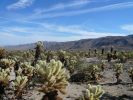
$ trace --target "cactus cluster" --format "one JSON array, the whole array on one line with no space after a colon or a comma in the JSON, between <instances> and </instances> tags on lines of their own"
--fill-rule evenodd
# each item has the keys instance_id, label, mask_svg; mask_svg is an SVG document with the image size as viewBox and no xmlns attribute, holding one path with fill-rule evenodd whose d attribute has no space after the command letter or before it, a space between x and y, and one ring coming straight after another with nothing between
<instances>
[{"instance_id":1,"label":"cactus cluster","mask_svg":"<svg viewBox=\"0 0 133 100\"><path fill-rule=\"evenodd\" d=\"M27 76L29 77L33 76L34 71L34 67L30 65L32 64L29 62L23 62L25 63L21 63L20 66L22 69L22 73Z\"/></svg>"},{"instance_id":2,"label":"cactus cluster","mask_svg":"<svg viewBox=\"0 0 133 100\"><path fill-rule=\"evenodd\" d=\"M9 82L10 78L9 80L10 76L9 78L10 71L9 68L5 69L1 69L0 67L0 84L3 86L7 86Z\"/></svg>"},{"instance_id":3,"label":"cactus cluster","mask_svg":"<svg viewBox=\"0 0 133 100\"><path fill-rule=\"evenodd\" d=\"M25 87L28 81L28 77L26 76L17 76L16 78L12 83L14 87L15 92L14 90L15 95L15 99L16 98L20 99L22 95L23 90Z\"/></svg>"},{"instance_id":4,"label":"cactus cluster","mask_svg":"<svg viewBox=\"0 0 133 100\"><path fill-rule=\"evenodd\" d=\"M38 61L36 67L36 69L39 74L43 79L44 80L44 84L43 84L42 88L39 89L39 91L46 93L48 93L56 90L62 93L65 93L65 89L68 84L67 77L66 73L65 75L65 70L66 69L62 68L62 63L59 61L52 60L48 63L45 62L47 61Z\"/></svg>"},{"instance_id":5,"label":"cactus cluster","mask_svg":"<svg viewBox=\"0 0 133 100\"><path fill-rule=\"evenodd\" d=\"M93 86L89 84L88 83L88 87L84 93L83 98L82 96L82 100L100 100L101 97L104 93L104 91L100 85L94 86Z\"/></svg>"},{"instance_id":6,"label":"cactus cluster","mask_svg":"<svg viewBox=\"0 0 133 100\"><path fill-rule=\"evenodd\" d=\"M3 69L7 68L10 68L14 66L15 62L14 60L10 59L1 59L0 62L0 67L5 68Z\"/></svg>"},{"instance_id":7,"label":"cactus cluster","mask_svg":"<svg viewBox=\"0 0 133 100\"><path fill-rule=\"evenodd\" d=\"M8 69L1 69L0 67L0 100L3 100L3 96L5 93L5 86L6 88L9 84L10 79L9 75L10 71L8 67Z\"/></svg>"}]
</instances>

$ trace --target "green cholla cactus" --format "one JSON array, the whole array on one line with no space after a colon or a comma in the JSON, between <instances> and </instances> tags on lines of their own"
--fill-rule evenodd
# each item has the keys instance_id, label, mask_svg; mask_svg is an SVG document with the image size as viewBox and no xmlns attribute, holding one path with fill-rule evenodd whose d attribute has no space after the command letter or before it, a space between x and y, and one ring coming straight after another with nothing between
<instances>
[{"instance_id":1,"label":"green cholla cactus","mask_svg":"<svg viewBox=\"0 0 133 100\"><path fill-rule=\"evenodd\" d=\"M9 75L10 71L8 67L8 69L1 69L0 67L0 100L3 100L3 94L5 94L5 87L8 86L10 79L9 80Z\"/></svg>"},{"instance_id":2,"label":"green cholla cactus","mask_svg":"<svg viewBox=\"0 0 133 100\"><path fill-rule=\"evenodd\" d=\"M10 71L9 68L5 69L1 69L0 67L0 84L2 84L2 86L7 86L8 85L10 78L9 80L9 75Z\"/></svg>"},{"instance_id":3,"label":"green cholla cactus","mask_svg":"<svg viewBox=\"0 0 133 100\"><path fill-rule=\"evenodd\" d=\"M75 66L76 66L78 61L76 57L77 56L71 56L73 57L66 56L65 58L64 65L70 72L71 73L75 72L74 71Z\"/></svg>"},{"instance_id":4,"label":"green cholla cactus","mask_svg":"<svg viewBox=\"0 0 133 100\"><path fill-rule=\"evenodd\" d=\"M120 75L121 73L122 75L123 69L123 64L119 63L116 63L114 66L115 75L117 80L118 81L115 83L120 83L121 82Z\"/></svg>"},{"instance_id":5,"label":"green cholla cactus","mask_svg":"<svg viewBox=\"0 0 133 100\"><path fill-rule=\"evenodd\" d=\"M94 86L93 86L89 84L88 85L88 89L86 89L86 90L83 97L82 96L82 100L100 100L101 97L104 93L104 91L100 85Z\"/></svg>"},{"instance_id":6,"label":"green cholla cactus","mask_svg":"<svg viewBox=\"0 0 133 100\"><path fill-rule=\"evenodd\" d=\"M133 68L131 67L128 71L129 76L131 79L133 83Z\"/></svg>"},{"instance_id":7,"label":"green cholla cactus","mask_svg":"<svg viewBox=\"0 0 133 100\"><path fill-rule=\"evenodd\" d=\"M100 67L99 69L98 65L93 65L89 66L89 71L92 79L97 82L99 78L100 72Z\"/></svg>"},{"instance_id":8,"label":"green cholla cactus","mask_svg":"<svg viewBox=\"0 0 133 100\"><path fill-rule=\"evenodd\" d=\"M57 91L61 92L62 93L66 92L65 91L66 86L68 85L67 76L65 73L65 69L63 68L62 67L62 63L59 61L51 60L50 63L46 63L46 61L40 61L42 60L38 61L37 65L36 66L37 73L42 77L44 81L44 85L42 86L43 87L38 90L45 93L48 93L56 90Z\"/></svg>"},{"instance_id":9,"label":"green cholla cactus","mask_svg":"<svg viewBox=\"0 0 133 100\"><path fill-rule=\"evenodd\" d=\"M29 77L33 76L34 71L34 67L30 65L32 64L29 62L23 62L25 63L21 63L20 65L22 69L22 73L25 75Z\"/></svg>"},{"instance_id":10,"label":"green cholla cactus","mask_svg":"<svg viewBox=\"0 0 133 100\"><path fill-rule=\"evenodd\" d=\"M14 60L10 59L1 59L0 62L0 67L5 68L3 69L7 68L10 68L14 66L15 62Z\"/></svg>"},{"instance_id":11,"label":"green cholla cactus","mask_svg":"<svg viewBox=\"0 0 133 100\"><path fill-rule=\"evenodd\" d=\"M20 99L22 95L23 90L26 86L28 81L28 77L26 76L17 76L14 82L12 83L14 87L15 93L14 91L16 98Z\"/></svg>"}]
</instances>

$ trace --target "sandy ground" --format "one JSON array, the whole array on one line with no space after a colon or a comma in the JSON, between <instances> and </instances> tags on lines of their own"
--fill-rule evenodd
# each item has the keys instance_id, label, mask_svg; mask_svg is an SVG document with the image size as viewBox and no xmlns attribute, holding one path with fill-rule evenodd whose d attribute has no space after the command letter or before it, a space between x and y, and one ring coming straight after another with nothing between
<instances>
[{"instance_id":1,"label":"sandy ground","mask_svg":"<svg viewBox=\"0 0 133 100\"><path fill-rule=\"evenodd\" d=\"M120 76L122 80L121 84L116 85L115 83L116 81L113 70L111 66L113 65L111 64L107 64L106 67L105 71L103 73L103 77L100 81L99 79L99 84L102 86L106 93L105 93L101 99L102 100L133 100L133 91L131 91L131 86L133 86L133 84L131 82L130 78L129 78L126 70L125 69L124 71L121 76ZM60 94L58 95L64 99L62 100L74 100L79 97L81 97L82 93L82 91L84 91L87 86L88 83L69 83L69 85L66 90L66 95L62 95ZM27 100L41 100L41 99L43 95L43 93L39 93L36 89L32 90L29 90L28 93L24 94L23 95L24 99ZM95 60L96 62L96 58L92 59L87 59L88 62ZM128 64L125 64L124 70L125 68L128 68ZM14 77L13 71L11 75L12 77L13 79Z\"/></svg>"}]
</instances>

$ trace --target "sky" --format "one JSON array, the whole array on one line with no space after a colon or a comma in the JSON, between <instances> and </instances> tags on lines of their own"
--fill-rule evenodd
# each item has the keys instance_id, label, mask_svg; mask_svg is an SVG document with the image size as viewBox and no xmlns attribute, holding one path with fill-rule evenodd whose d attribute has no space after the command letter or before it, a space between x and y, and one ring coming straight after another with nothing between
<instances>
[{"instance_id":1,"label":"sky","mask_svg":"<svg viewBox=\"0 0 133 100\"><path fill-rule=\"evenodd\" d=\"M29 43L33 43L39 41L57 41L62 42L67 41L71 41L90 38L97 38L107 36L124 36L128 35L133 34L133 0L0 0L0 46L7 45L13 45Z\"/></svg>"}]
</instances>

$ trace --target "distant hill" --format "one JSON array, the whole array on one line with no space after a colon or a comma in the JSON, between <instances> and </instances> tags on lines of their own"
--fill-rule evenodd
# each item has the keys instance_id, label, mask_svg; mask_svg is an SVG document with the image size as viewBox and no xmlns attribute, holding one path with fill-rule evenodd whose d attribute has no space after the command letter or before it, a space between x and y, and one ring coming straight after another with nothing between
<instances>
[{"instance_id":1,"label":"distant hill","mask_svg":"<svg viewBox=\"0 0 133 100\"><path fill-rule=\"evenodd\" d=\"M76 41L64 42L50 42L44 41L45 47L48 50L61 50L59 49L68 50L87 50L91 48L91 49L98 48L96 49L105 48L110 48L112 46L116 48L116 49L127 50L133 50L133 35L129 35L127 36L110 36L98 38L92 39L84 39ZM10 46L5 46L4 48L8 50L21 50L34 49L35 45L36 44L33 43L29 44L18 45Z\"/></svg>"}]
</instances>

